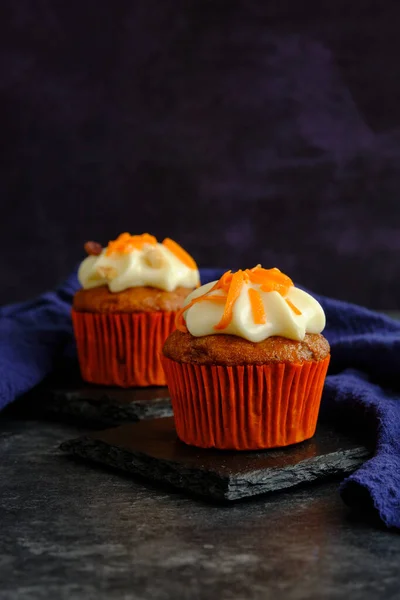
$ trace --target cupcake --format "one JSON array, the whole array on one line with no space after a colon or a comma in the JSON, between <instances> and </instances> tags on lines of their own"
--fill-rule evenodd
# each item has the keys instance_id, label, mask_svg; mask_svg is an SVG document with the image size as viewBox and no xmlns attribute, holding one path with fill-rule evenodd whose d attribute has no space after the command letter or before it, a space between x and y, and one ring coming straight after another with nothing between
<instances>
[{"instance_id":1,"label":"cupcake","mask_svg":"<svg viewBox=\"0 0 400 600\"><path fill-rule=\"evenodd\" d=\"M81 373L84 380L91 383L121 387L142 386L160 386L166 384L160 358L163 343L175 327L175 318L187 295L199 285L199 274L196 264L190 255L174 241L167 237L161 244L150 234L134 235L123 233L105 248L94 242L85 243L85 249L88 255L79 266L78 278L83 288L74 295L72 315Z\"/></svg>"},{"instance_id":2,"label":"cupcake","mask_svg":"<svg viewBox=\"0 0 400 600\"><path fill-rule=\"evenodd\" d=\"M177 328L164 343L162 360L173 405L177 435L184 443L205 448L252 450L286 446L311 438L315 432L322 391L330 357L329 343L321 334L325 324L325 317L322 307L312 296L293 285L292 280L277 269L266 270L259 266L248 270L225 273L219 280L200 287L188 296L176 319Z\"/></svg>"}]
</instances>

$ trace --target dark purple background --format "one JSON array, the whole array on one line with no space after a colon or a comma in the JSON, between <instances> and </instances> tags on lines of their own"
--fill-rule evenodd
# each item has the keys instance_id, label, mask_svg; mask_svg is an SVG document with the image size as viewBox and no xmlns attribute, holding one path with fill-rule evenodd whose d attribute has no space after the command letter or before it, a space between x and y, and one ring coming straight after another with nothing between
<instances>
[{"instance_id":1,"label":"dark purple background","mask_svg":"<svg viewBox=\"0 0 400 600\"><path fill-rule=\"evenodd\" d=\"M400 4L398 0L348 2L237 0L173 0L119 0L113 3L88 0L66 2L3 0L1 7L1 144L4 154L0 175L1 196L0 241L2 252L0 302L19 300L57 284L83 256L82 243L89 238L104 242L124 230L174 237L196 257L201 266L278 266L302 284L321 292L379 308L400 308L400 30Z\"/></svg>"}]
</instances>

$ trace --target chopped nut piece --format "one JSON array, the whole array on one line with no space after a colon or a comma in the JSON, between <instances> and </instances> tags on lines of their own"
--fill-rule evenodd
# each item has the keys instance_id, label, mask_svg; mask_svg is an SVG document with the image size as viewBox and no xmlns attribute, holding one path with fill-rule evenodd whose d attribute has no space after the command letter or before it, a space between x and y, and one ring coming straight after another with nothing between
<instances>
[{"instance_id":1,"label":"chopped nut piece","mask_svg":"<svg viewBox=\"0 0 400 600\"><path fill-rule=\"evenodd\" d=\"M103 278L107 279L109 281L113 279L118 275L118 271L113 267L100 266L97 269L98 274Z\"/></svg>"},{"instance_id":2,"label":"chopped nut piece","mask_svg":"<svg viewBox=\"0 0 400 600\"><path fill-rule=\"evenodd\" d=\"M89 256L96 256L100 255L102 251L102 245L98 243L93 241L89 241L84 244L84 248L86 252Z\"/></svg>"},{"instance_id":3,"label":"chopped nut piece","mask_svg":"<svg viewBox=\"0 0 400 600\"><path fill-rule=\"evenodd\" d=\"M162 268L165 264L165 258L159 248L155 247L150 247L145 253L144 257L144 261L151 267L157 269Z\"/></svg>"}]
</instances>

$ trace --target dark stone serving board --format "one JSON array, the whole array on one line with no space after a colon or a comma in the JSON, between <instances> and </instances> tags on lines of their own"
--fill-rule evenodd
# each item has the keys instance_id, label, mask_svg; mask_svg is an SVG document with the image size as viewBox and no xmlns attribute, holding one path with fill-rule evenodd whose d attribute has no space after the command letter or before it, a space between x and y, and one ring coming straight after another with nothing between
<instances>
[{"instance_id":1,"label":"dark stone serving board","mask_svg":"<svg viewBox=\"0 0 400 600\"><path fill-rule=\"evenodd\" d=\"M133 423L91 434L62 443L61 451L128 472L156 482L171 485L188 493L202 496L212 500L234 500L279 490L333 476L344 475L353 471L369 457L370 453L363 445L325 425L320 425L313 439L287 448L258 452L244 452L204 450L185 445L177 439L172 418L164 418Z\"/></svg>"},{"instance_id":2,"label":"dark stone serving board","mask_svg":"<svg viewBox=\"0 0 400 600\"><path fill-rule=\"evenodd\" d=\"M109 426L116 425L126 422L159 417L168 417L173 414L167 387L148 387L127 389L90 385L82 381L81 385L54 387L48 387L42 403L43 412L54 417L65 418L97 426L104 425Z\"/></svg>"}]
</instances>

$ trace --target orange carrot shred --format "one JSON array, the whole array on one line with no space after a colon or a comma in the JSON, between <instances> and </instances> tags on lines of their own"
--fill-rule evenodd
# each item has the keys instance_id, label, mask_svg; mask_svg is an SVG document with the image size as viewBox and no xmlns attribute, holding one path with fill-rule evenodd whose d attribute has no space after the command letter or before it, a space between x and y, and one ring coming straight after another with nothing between
<instances>
[{"instance_id":1,"label":"orange carrot shred","mask_svg":"<svg viewBox=\"0 0 400 600\"><path fill-rule=\"evenodd\" d=\"M218 289L222 289L221 282L224 277L232 273L229 271L225 273L224 274L214 285L207 293L208 294Z\"/></svg>"},{"instance_id":2,"label":"orange carrot shred","mask_svg":"<svg viewBox=\"0 0 400 600\"><path fill-rule=\"evenodd\" d=\"M239 271L233 274L228 293L224 312L222 317L219 323L213 327L217 330L223 330L229 325L232 320L233 314L233 308L236 301L240 294L244 280L243 273L240 269Z\"/></svg>"},{"instance_id":3,"label":"orange carrot shred","mask_svg":"<svg viewBox=\"0 0 400 600\"><path fill-rule=\"evenodd\" d=\"M284 293L293 283L291 279L277 269L270 269L268 270L260 268L254 268L249 272L250 280L253 283L262 285L262 290L266 292L273 291L277 291L280 293Z\"/></svg>"},{"instance_id":4,"label":"orange carrot shred","mask_svg":"<svg viewBox=\"0 0 400 600\"><path fill-rule=\"evenodd\" d=\"M188 332L186 325L183 315L188 309L199 302L204 301L210 301L219 304L225 304L226 300L227 300L226 296L222 296L216 295L209 296L208 294L197 297L193 299L185 306L180 309L177 313L175 319L175 325L178 330L184 332Z\"/></svg>"},{"instance_id":5,"label":"orange carrot shred","mask_svg":"<svg viewBox=\"0 0 400 600\"><path fill-rule=\"evenodd\" d=\"M109 254L116 253L125 254L130 252L135 249L139 250L146 244L154 245L157 244L157 239L153 236L147 233L140 235L131 235L126 232L121 234L114 240L110 241L107 247L106 255L111 255Z\"/></svg>"},{"instance_id":6,"label":"orange carrot shred","mask_svg":"<svg viewBox=\"0 0 400 600\"><path fill-rule=\"evenodd\" d=\"M225 330L232 321L234 306L241 292L244 283L252 283L260 286L261 291L268 292L276 291L282 296L286 296L289 289L293 284L292 280L287 276L276 268L267 270L258 265L255 267L244 271L240 270L235 273L228 271L224 273L221 277L211 288L207 293L194 299L177 313L176 320L176 327L181 331L188 332L183 314L192 306L198 302L209 301L219 304L225 304L224 311L222 316L218 324L214 326L215 330ZM267 317L260 292L253 288L249 288L248 292L253 318L255 324L263 324L267 322ZM301 311L292 303L287 298L286 301L295 314L302 315ZM226 293L222 295L210 294L217 290L221 290Z\"/></svg>"},{"instance_id":7,"label":"orange carrot shred","mask_svg":"<svg viewBox=\"0 0 400 600\"><path fill-rule=\"evenodd\" d=\"M288 305L296 315L302 315L302 312L288 299L286 299L286 302Z\"/></svg>"},{"instance_id":8,"label":"orange carrot shred","mask_svg":"<svg viewBox=\"0 0 400 600\"><path fill-rule=\"evenodd\" d=\"M192 300L188 305L184 306L177 311L177 313L175 317L175 325L176 329L183 332L187 332L188 331L185 320L183 316L186 311L193 306L195 302Z\"/></svg>"},{"instance_id":9,"label":"orange carrot shred","mask_svg":"<svg viewBox=\"0 0 400 600\"><path fill-rule=\"evenodd\" d=\"M183 317L183 313L185 312L186 308L187 307L184 308L179 310L176 315L175 318L175 326L177 330L186 333L188 332L185 321Z\"/></svg>"},{"instance_id":10,"label":"orange carrot shred","mask_svg":"<svg viewBox=\"0 0 400 600\"><path fill-rule=\"evenodd\" d=\"M192 269L197 269L197 265L193 258L178 244L170 238L165 238L162 244L169 250L184 264L188 267Z\"/></svg>"},{"instance_id":11,"label":"orange carrot shred","mask_svg":"<svg viewBox=\"0 0 400 600\"><path fill-rule=\"evenodd\" d=\"M186 325L183 315L187 310L193 306L193 305L202 300L204 300L204 296L200 296L198 297L193 299L185 306L184 306L180 309L178 311L175 318L175 324L176 328L180 331L186 332L188 331Z\"/></svg>"},{"instance_id":12,"label":"orange carrot shred","mask_svg":"<svg viewBox=\"0 0 400 600\"><path fill-rule=\"evenodd\" d=\"M225 291L226 292L228 292L232 279L233 275L230 269L229 271L225 272L217 283L217 289L221 289Z\"/></svg>"},{"instance_id":13,"label":"orange carrot shred","mask_svg":"<svg viewBox=\"0 0 400 600\"><path fill-rule=\"evenodd\" d=\"M217 304L225 304L227 300L227 296L214 295L212 296L207 295L204 299L204 301L210 301Z\"/></svg>"},{"instance_id":14,"label":"orange carrot shred","mask_svg":"<svg viewBox=\"0 0 400 600\"><path fill-rule=\"evenodd\" d=\"M258 325L266 323L266 314L265 310L260 293L256 290L252 288L248 288L248 292L254 323Z\"/></svg>"}]
</instances>

